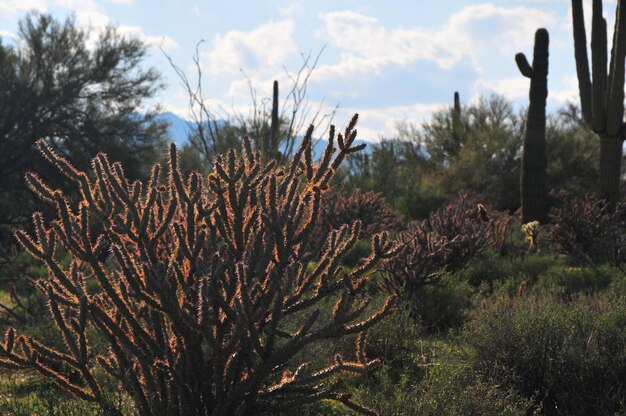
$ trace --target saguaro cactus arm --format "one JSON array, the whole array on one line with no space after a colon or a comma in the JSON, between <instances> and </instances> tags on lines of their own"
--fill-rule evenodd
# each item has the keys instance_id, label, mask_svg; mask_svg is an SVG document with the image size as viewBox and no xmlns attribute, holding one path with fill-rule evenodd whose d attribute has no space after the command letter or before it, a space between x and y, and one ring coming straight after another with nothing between
<instances>
[{"instance_id":1,"label":"saguaro cactus arm","mask_svg":"<svg viewBox=\"0 0 626 416\"><path fill-rule=\"evenodd\" d=\"M626 55L626 8L620 0L617 5L616 18L609 76L609 85L607 101L607 110L606 133L611 136L621 134L623 124L624 110L625 57ZM597 3L602 1L596 0Z\"/></svg>"},{"instance_id":2,"label":"saguaro cactus arm","mask_svg":"<svg viewBox=\"0 0 626 416\"><path fill-rule=\"evenodd\" d=\"M592 94L592 90L589 65L588 61L586 33L585 28L582 0L572 0L572 7L573 29L575 52L576 69L578 81L581 104L581 110L584 120L589 126L593 126L593 120L591 108Z\"/></svg>"},{"instance_id":3,"label":"saguaro cactus arm","mask_svg":"<svg viewBox=\"0 0 626 416\"><path fill-rule=\"evenodd\" d=\"M607 78L607 24L602 15L602 0L593 0L591 48L592 56L592 70L590 74L587 51L583 4L582 0L572 0L572 13L576 64L583 117L586 123L597 133L612 136L619 134L623 123L624 95L624 57L626 53L626 8L618 0L609 72Z\"/></svg>"}]
</instances>

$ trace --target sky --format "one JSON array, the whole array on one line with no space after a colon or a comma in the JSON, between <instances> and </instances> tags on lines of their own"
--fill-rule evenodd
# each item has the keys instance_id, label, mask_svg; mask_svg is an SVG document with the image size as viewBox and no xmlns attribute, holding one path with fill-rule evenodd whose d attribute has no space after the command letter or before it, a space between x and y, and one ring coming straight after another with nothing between
<instances>
[{"instance_id":1,"label":"sky","mask_svg":"<svg viewBox=\"0 0 626 416\"><path fill-rule=\"evenodd\" d=\"M293 78L307 61L309 66L318 59L307 83L304 118L328 114L337 109L333 124L343 127L356 111L360 114L359 137L368 141L393 136L398 122L423 123L435 111L451 106L454 91L459 91L463 103L474 103L481 97L496 93L510 99L518 109L527 104L529 80L521 75L514 62L514 54L523 51L531 62L535 29L545 27L550 33L549 92L548 111L555 111L567 102L577 102L578 91L574 60L570 0L564 0L409 0L395 1L333 0L299 1L289 0L223 1L75 0L0 0L0 35L6 41L15 37L20 19L31 10L45 11L62 20L73 13L78 24L96 32L108 24L115 24L122 34L142 39L150 48L145 64L161 73L166 86L151 103L189 119L189 96L167 57L184 71L195 86L197 80L194 59L197 50L202 77L203 98L215 115L250 114L254 95L258 106L268 103L274 79L279 81L281 103L286 103ZM610 32L614 21L615 0L604 0L604 12ZM590 19L591 0L585 0L586 20Z\"/></svg>"}]
</instances>

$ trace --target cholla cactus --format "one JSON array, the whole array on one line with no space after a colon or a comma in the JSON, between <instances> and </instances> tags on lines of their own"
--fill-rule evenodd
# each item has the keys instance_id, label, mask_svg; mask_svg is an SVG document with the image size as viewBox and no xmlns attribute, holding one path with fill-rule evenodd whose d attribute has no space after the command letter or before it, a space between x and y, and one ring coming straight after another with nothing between
<instances>
[{"instance_id":1,"label":"cholla cactus","mask_svg":"<svg viewBox=\"0 0 626 416\"><path fill-rule=\"evenodd\" d=\"M483 205L479 204L465 193L461 193L457 199L432 212L425 221L410 223L407 230L399 233L398 239L402 245L403 254L392 261L385 263L381 268L383 272L382 285L386 290L401 295L405 300L412 301L418 292L423 286L435 283L446 272L462 270L488 246L491 222ZM477 210L477 206L483 207Z\"/></svg>"},{"instance_id":2,"label":"cholla cactus","mask_svg":"<svg viewBox=\"0 0 626 416\"><path fill-rule=\"evenodd\" d=\"M402 217L388 203L381 193L369 192L362 192L358 190L349 195L345 195L338 192L330 192L326 195L322 205L320 226L324 229L319 231L320 235L324 235L329 230L338 228L342 225L351 223L358 219L362 224L362 233L361 238L369 238L375 234L384 231L396 231L402 228Z\"/></svg>"},{"instance_id":3,"label":"cholla cactus","mask_svg":"<svg viewBox=\"0 0 626 416\"><path fill-rule=\"evenodd\" d=\"M326 398L334 399L361 413L372 414L338 389L338 373L365 373L378 365L378 361L365 358L365 331L395 309L395 298L391 296L380 310L364 317L370 301L365 293L366 273L399 251L384 233L372 236L372 255L351 272L341 272L341 258L357 240L360 226L358 222L330 233L321 253L305 252L302 242L318 219L321 194L344 158L360 148L351 146L356 136L356 115L341 136L330 130L329 144L320 162L312 163L311 127L291 163L282 169L262 162L246 138L240 157L232 149L225 158L217 158L214 171L205 181L197 172L184 179L179 172L176 149L172 144L166 183L161 184L161 166L155 165L148 183L128 183L120 163L111 163L103 153L93 160L94 178L77 170L42 141L38 145L42 154L79 187L83 199L75 206L33 174L27 176L28 183L41 197L56 204L59 217L47 226L39 213L34 215L35 236L20 231L16 235L21 244L48 266L49 278L37 284L49 301L51 314L67 346L59 351L9 329L0 348L0 367L33 369L81 399L99 403L106 414L121 414L108 398L95 372L105 370L134 399L139 415L228 415L273 412ZM327 367L311 368L294 357L321 339L335 338L358 333L355 359L351 362L338 355ZM110 346L104 354L93 349L86 330L97 330ZM68 269L61 265L53 254L60 243L74 258ZM316 306L329 297L338 299L331 315L322 313ZM93 275L102 289L97 295L86 291L86 275ZM72 381L56 368L66 367L79 375L80 381ZM332 145L337 140L339 152Z\"/></svg>"},{"instance_id":4,"label":"cholla cactus","mask_svg":"<svg viewBox=\"0 0 626 416\"><path fill-rule=\"evenodd\" d=\"M537 247L537 240L540 229L540 225L539 221L532 221L521 225L521 229L525 237L525 239L529 245L529 250L536 249Z\"/></svg>"}]
</instances>

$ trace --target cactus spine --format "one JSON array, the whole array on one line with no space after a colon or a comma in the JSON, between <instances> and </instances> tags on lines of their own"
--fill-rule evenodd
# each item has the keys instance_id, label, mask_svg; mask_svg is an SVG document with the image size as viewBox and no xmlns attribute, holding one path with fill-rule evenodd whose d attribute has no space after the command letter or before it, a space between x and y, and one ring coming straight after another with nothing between
<instances>
[{"instance_id":1,"label":"cactus spine","mask_svg":"<svg viewBox=\"0 0 626 416\"><path fill-rule=\"evenodd\" d=\"M516 54L515 59L520 72L526 77L530 78L529 103L528 113L526 122L523 147L521 177L521 186L522 220L524 224L533 221L544 222L546 217L546 130L546 101L548 94L547 84L549 47L549 35L546 29L538 29L535 34L532 68L523 52Z\"/></svg>"},{"instance_id":2,"label":"cactus spine","mask_svg":"<svg viewBox=\"0 0 626 416\"><path fill-rule=\"evenodd\" d=\"M582 114L585 122L600 138L600 188L601 196L611 202L617 202L619 195L619 185L621 174L621 166L624 124L624 62L626 54L626 7L618 0L610 63L607 76L607 22L602 16L602 0L593 0L591 42L592 64L592 76L590 72L587 53L585 26L582 0L572 0L572 12L575 55Z\"/></svg>"}]
</instances>

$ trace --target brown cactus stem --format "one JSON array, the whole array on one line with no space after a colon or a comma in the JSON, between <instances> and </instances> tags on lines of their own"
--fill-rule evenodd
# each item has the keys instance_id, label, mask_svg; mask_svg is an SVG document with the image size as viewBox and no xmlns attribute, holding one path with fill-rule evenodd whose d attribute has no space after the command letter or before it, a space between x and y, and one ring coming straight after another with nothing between
<instances>
[{"instance_id":1,"label":"brown cactus stem","mask_svg":"<svg viewBox=\"0 0 626 416\"><path fill-rule=\"evenodd\" d=\"M516 61L521 73L530 79L529 106L525 129L522 159L521 180L520 188L522 207L522 223L533 221L545 222L547 213L546 196L546 101L548 94L547 84L549 35L546 29L537 29L535 39L532 68L528 63L525 56L521 53L516 55Z\"/></svg>"}]
</instances>

